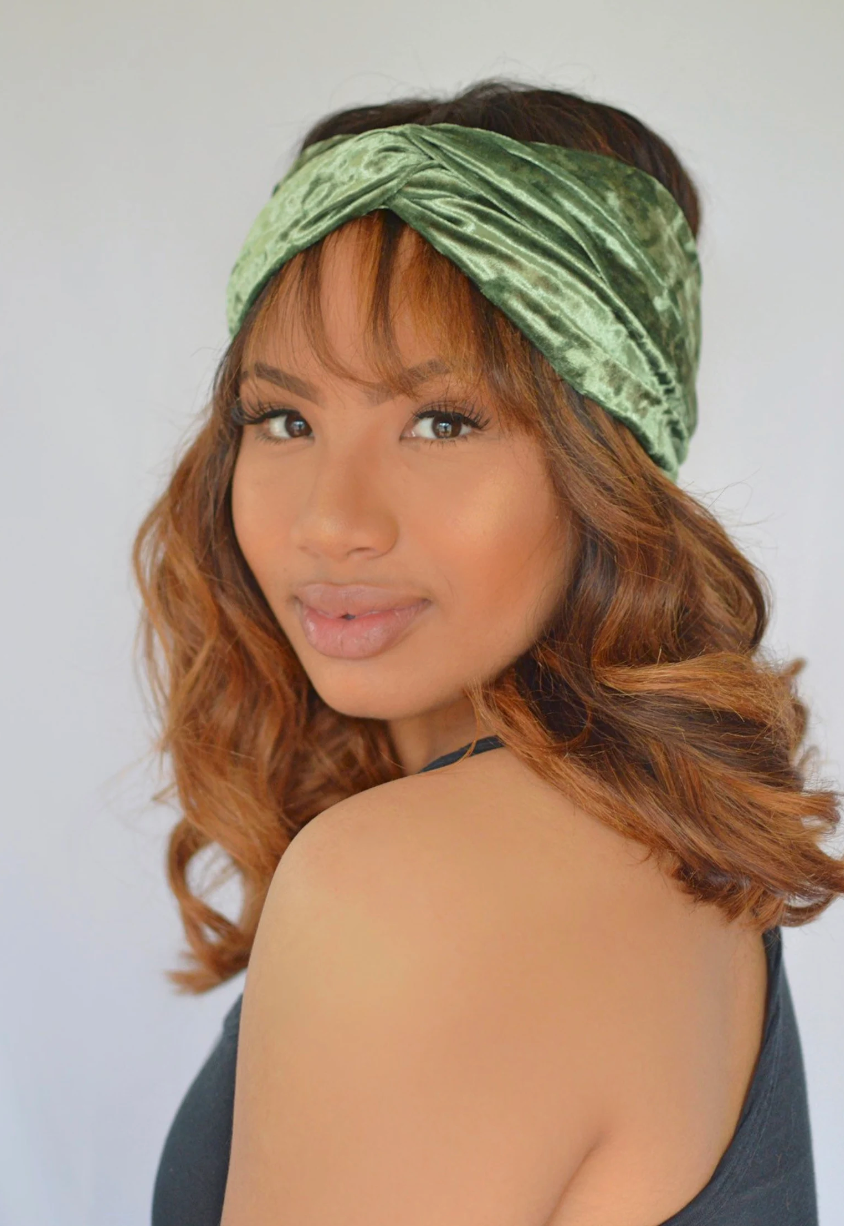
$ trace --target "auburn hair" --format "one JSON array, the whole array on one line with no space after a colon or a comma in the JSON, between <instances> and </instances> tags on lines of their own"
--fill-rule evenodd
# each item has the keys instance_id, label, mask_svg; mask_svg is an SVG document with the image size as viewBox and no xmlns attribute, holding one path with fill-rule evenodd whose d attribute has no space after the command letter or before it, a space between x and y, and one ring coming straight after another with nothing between
<instances>
[{"instance_id":1,"label":"auburn hair","mask_svg":"<svg viewBox=\"0 0 844 1226\"><path fill-rule=\"evenodd\" d=\"M838 793L808 777L813 750L801 751L808 715L794 682L805 661L777 662L762 647L772 601L766 579L738 549L714 514L662 472L622 423L563 381L520 331L449 261L387 209L347 222L359 240L367 345L380 382L407 392L390 321L399 249L406 255L399 288L415 319L455 361L475 367L494 396L507 428L529 430L540 443L576 548L568 588L542 638L500 674L466 688L478 720L533 770L593 815L648 850L687 894L759 929L808 923L844 892L844 864L821 846L839 823ZM270 879L292 837L316 815L343 798L404 775L386 722L338 714L318 697L239 549L231 518L230 485L242 427L231 420L245 346L268 326L301 325L326 369L351 377L328 348L320 310L320 259L339 230L294 257L269 280L218 364L208 405L135 537L131 560L143 603L137 641L161 727L154 748L173 770L155 801L177 796L180 815L168 839L167 872L185 926L187 967L165 972L181 991L203 993L246 967ZM697 189L667 143L627 112L568 93L488 79L449 99L414 98L338 112L311 128L300 149L326 137L407 123L450 122L613 156L654 176L674 195L696 236L700 225ZM234 873L240 888L239 914L233 918L214 906L208 894ZM209 856L221 868L208 890L188 877Z\"/></svg>"}]
</instances>

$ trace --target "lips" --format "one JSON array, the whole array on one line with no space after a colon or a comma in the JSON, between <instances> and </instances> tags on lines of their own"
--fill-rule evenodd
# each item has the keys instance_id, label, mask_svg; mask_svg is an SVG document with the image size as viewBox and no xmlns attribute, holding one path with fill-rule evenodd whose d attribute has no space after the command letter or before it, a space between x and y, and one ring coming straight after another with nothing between
<instances>
[{"instance_id":1,"label":"lips","mask_svg":"<svg viewBox=\"0 0 844 1226\"><path fill-rule=\"evenodd\" d=\"M425 610L431 608L431 601L423 599L411 605L348 617L325 615L299 601L297 611L304 636L310 645L324 656L352 660L363 660L382 653L402 640L425 615Z\"/></svg>"},{"instance_id":2,"label":"lips","mask_svg":"<svg viewBox=\"0 0 844 1226\"><path fill-rule=\"evenodd\" d=\"M406 608L418 604L424 599L417 594L372 585L360 584L339 586L325 583L312 583L301 586L293 592L302 604L326 616L351 619L366 614Z\"/></svg>"}]
</instances>

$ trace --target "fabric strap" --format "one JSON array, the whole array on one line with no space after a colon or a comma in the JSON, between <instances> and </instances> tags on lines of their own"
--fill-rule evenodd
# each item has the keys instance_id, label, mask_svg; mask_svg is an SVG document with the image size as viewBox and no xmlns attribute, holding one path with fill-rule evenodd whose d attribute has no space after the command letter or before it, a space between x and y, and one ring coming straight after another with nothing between
<instances>
[{"instance_id":1,"label":"fabric strap","mask_svg":"<svg viewBox=\"0 0 844 1226\"><path fill-rule=\"evenodd\" d=\"M227 322L233 337L265 283L287 260L349 220L377 209L390 209L464 272L540 351L563 379L626 424L656 463L675 481L697 421L696 381L701 339L700 297L701 273L694 235L673 195L652 176L612 157L539 142L522 142L490 131L445 123L428 125L407 124L325 139L306 148L279 182L253 224L230 275L227 292Z\"/></svg>"}]
</instances>

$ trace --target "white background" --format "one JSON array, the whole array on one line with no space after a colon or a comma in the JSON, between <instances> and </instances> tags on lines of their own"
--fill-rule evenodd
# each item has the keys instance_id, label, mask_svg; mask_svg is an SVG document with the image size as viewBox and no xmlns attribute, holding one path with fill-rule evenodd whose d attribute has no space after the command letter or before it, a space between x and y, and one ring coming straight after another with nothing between
<instances>
[{"instance_id":1,"label":"white background","mask_svg":"<svg viewBox=\"0 0 844 1226\"><path fill-rule=\"evenodd\" d=\"M0 1012L0 1221L3 1226L146 1226L156 1165L172 1115L212 1044L244 976L201 998L178 997L162 976L175 963L181 928L163 876L164 844L175 813L149 800L160 779L144 758L151 733L131 653L138 603L129 574L129 544L204 396L226 340L223 291L240 244L305 128L330 109L422 92L450 92L493 73L580 92L631 111L670 140L701 188L704 327L699 427L680 481L710 503L773 582L777 609L768 643L781 654L807 656L801 687L815 714L811 732L832 785L841 787L844 738L842 615L842 453L844 446L841 202L844 197L844 8L835 0L712 0L704 6L665 0L462 0L358 0L353 4L138 0L7 4L0 46L2 153L2 446L3 846L0 888L3 1002ZM844 1201L844 908L838 902L813 925L784 931L787 965L804 1046L823 1226L837 1226Z\"/></svg>"}]
</instances>

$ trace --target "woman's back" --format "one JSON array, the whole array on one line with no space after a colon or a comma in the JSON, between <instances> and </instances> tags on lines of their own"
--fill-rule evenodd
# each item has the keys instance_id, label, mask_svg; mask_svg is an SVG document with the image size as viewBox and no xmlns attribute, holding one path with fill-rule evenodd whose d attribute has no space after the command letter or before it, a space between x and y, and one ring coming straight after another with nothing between
<instances>
[{"instance_id":1,"label":"woman's back","mask_svg":"<svg viewBox=\"0 0 844 1226\"><path fill-rule=\"evenodd\" d=\"M547 952L530 950L546 966L552 966L554 943L571 936L561 926L571 907L560 907L555 925L553 896L592 898L591 922L578 933L582 955L579 972L598 1001L588 1049L580 1053L595 1071L596 1092L604 1096L608 1123L602 1139L564 1190L548 1226L637 1226L771 1223L811 1226L816 1217L804 1080L797 1032L781 958L779 929L760 937L723 922L715 908L696 908L628 841L578 811L507 752L487 754L496 738L485 738L468 760L445 772L462 751L440 757L412 779L424 796L423 811L461 807L486 835L477 845L492 875L505 869L518 876L507 898L539 901L549 919L536 943L548 941ZM240 1001L227 1016L222 1038L186 1097L167 1140L156 1187L153 1226L208 1226L219 1221L228 1158ZM563 1009L569 984L548 982L524 1008L541 1011L558 998ZM548 1051L549 1118L566 1114L566 1102L556 1101Z\"/></svg>"},{"instance_id":2,"label":"woman's back","mask_svg":"<svg viewBox=\"0 0 844 1226\"><path fill-rule=\"evenodd\" d=\"M778 1199L788 1189L801 1211L775 1220L811 1225L816 1215L804 1071L791 999L781 959L781 933L777 928L761 936L725 920L715 907L697 907L635 844L583 813L506 751L466 762L441 776L474 804L482 793L485 821L503 821L494 843L501 848L509 829L517 841L533 836L537 861L513 856L527 874L526 887L534 892L545 875L558 879L561 896L575 891L597 902L583 912L603 919L583 932L582 981L596 988L592 999L601 1000L592 1032L593 1047L582 1055L603 1073L611 1121L602 1140L568 1185L548 1226L636 1226L763 1222L782 1212ZM744 1184L772 1171L779 1170L774 1188L742 1193ZM716 1216L726 1194L736 1199L728 1217ZM755 1194L764 1210L749 1207Z\"/></svg>"}]
</instances>

